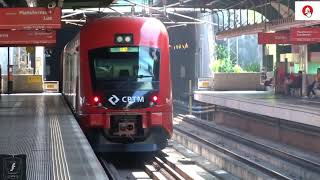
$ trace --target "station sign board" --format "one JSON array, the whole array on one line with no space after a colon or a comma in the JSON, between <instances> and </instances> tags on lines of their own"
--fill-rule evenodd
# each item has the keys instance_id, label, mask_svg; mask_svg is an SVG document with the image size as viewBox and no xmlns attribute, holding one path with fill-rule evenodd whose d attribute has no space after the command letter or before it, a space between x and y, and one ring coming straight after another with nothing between
<instances>
[{"instance_id":1,"label":"station sign board","mask_svg":"<svg viewBox=\"0 0 320 180\"><path fill-rule=\"evenodd\" d=\"M259 32L258 35L258 44L288 44L290 43L289 34L288 32L283 32L271 33L267 33Z\"/></svg>"},{"instance_id":2,"label":"station sign board","mask_svg":"<svg viewBox=\"0 0 320 180\"><path fill-rule=\"evenodd\" d=\"M61 8L56 7L56 8L33 7L29 7L27 8L0 8L0 30L12 30L10 29L19 30L44 29L60 29L61 27Z\"/></svg>"},{"instance_id":3,"label":"station sign board","mask_svg":"<svg viewBox=\"0 0 320 180\"><path fill-rule=\"evenodd\" d=\"M0 46L9 46L28 45L40 45L45 46L52 45L56 43L56 31L44 31L40 30L36 31L8 31L0 30Z\"/></svg>"},{"instance_id":4,"label":"station sign board","mask_svg":"<svg viewBox=\"0 0 320 180\"><path fill-rule=\"evenodd\" d=\"M315 43L320 42L320 28L316 27L311 27L313 28L308 27L305 27L301 28L294 28L290 29L290 42L291 40L292 44L301 43L299 44L304 43L306 44L311 43Z\"/></svg>"}]
</instances>

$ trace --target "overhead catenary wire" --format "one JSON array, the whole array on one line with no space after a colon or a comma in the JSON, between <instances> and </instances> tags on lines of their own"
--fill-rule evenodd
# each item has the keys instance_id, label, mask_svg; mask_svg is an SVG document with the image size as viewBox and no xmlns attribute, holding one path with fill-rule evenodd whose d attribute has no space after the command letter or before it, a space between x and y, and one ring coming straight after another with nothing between
<instances>
[{"instance_id":1,"label":"overhead catenary wire","mask_svg":"<svg viewBox=\"0 0 320 180\"><path fill-rule=\"evenodd\" d=\"M195 21L204 23L214 25L215 25L217 24L209 21L202 20L189 16L185 15L170 11L164 10L159 10L159 9L148 6L141 4L133 2L129 0L123 0L134 5L136 5L142 7L149 8L147 9L152 10L166 13L181 17L186 18L184 19L189 19Z\"/></svg>"}]
</instances>

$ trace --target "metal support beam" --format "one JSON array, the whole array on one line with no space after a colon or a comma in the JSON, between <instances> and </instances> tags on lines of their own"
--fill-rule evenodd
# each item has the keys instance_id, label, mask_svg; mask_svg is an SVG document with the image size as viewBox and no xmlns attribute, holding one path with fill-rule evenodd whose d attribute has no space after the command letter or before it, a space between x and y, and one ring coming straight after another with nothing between
<instances>
[{"instance_id":1,"label":"metal support beam","mask_svg":"<svg viewBox=\"0 0 320 180\"><path fill-rule=\"evenodd\" d=\"M230 24L230 13L229 9L227 10L228 14L228 29L231 29Z\"/></svg>"},{"instance_id":2,"label":"metal support beam","mask_svg":"<svg viewBox=\"0 0 320 180\"><path fill-rule=\"evenodd\" d=\"M123 0L130 3L134 5L136 5L142 7L148 8L149 10L153 10L161 12L163 12L177 16L187 19L189 19L195 21L205 23L213 25L215 25L215 23L208 21L202 20L189 16L181 14L174 12L168 11L166 12L162 10L156 9L158 8L153 8L145 5L133 2L129 0Z\"/></svg>"},{"instance_id":3,"label":"metal support beam","mask_svg":"<svg viewBox=\"0 0 320 180\"><path fill-rule=\"evenodd\" d=\"M8 7L8 5L4 0L0 0L0 4L1 3L3 7Z\"/></svg>"},{"instance_id":4,"label":"metal support beam","mask_svg":"<svg viewBox=\"0 0 320 180\"><path fill-rule=\"evenodd\" d=\"M256 9L255 6L253 12L254 10L253 14L254 12L253 23L254 24L256 24Z\"/></svg>"},{"instance_id":5,"label":"metal support beam","mask_svg":"<svg viewBox=\"0 0 320 180\"><path fill-rule=\"evenodd\" d=\"M247 12L246 17L247 21L247 25L249 25L249 17L248 19L249 13L249 9L247 7L246 11L247 9L246 14Z\"/></svg>"},{"instance_id":6,"label":"metal support beam","mask_svg":"<svg viewBox=\"0 0 320 180\"><path fill-rule=\"evenodd\" d=\"M236 22L237 24L236 19L236 10L234 9L233 8L234 18L233 20L234 22L233 28L236 28L237 27Z\"/></svg>"},{"instance_id":7,"label":"metal support beam","mask_svg":"<svg viewBox=\"0 0 320 180\"><path fill-rule=\"evenodd\" d=\"M163 24L186 24L184 25L191 24L204 24L201 22L163 22Z\"/></svg>"},{"instance_id":8,"label":"metal support beam","mask_svg":"<svg viewBox=\"0 0 320 180\"><path fill-rule=\"evenodd\" d=\"M186 26L186 24L176 24L178 25L167 26L167 30L168 29L176 27Z\"/></svg>"},{"instance_id":9,"label":"metal support beam","mask_svg":"<svg viewBox=\"0 0 320 180\"><path fill-rule=\"evenodd\" d=\"M240 19L239 17L240 22L240 26L242 26L242 9L239 9L240 12L239 13Z\"/></svg>"},{"instance_id":10,"label":"metal support beam","mask_svg":"<svg viewBox=\"0 0 320 180\"><path fill-rule=\"evenodd\" d=\"M217 11L222 13L222 30L224 31L225 30L224 21L224 12L221 10L219 10ZM218 30L219 31L220 31L219 27Z\"/></svg>"},{"instance_id":11,"label":"metal support beam","mask_svg":"<svg viewBox=\"0 0 320 180\"><path fill-rule=\"evenodd\" d=\"M25 0L29 8L30 7L37 7L37 0Z\"/></svg>"},{"instance_id":12,"label":"metal support beam","mask_svg":"<svg viewBox=\"0 0 320 180\"><path fill-rule=\"evenodd\" d=\"M60 21L64 22L68 22L79 23L84 22L85 24L86 20L76 19L63 19Z\"/></svg>"},{"instance_id":13,"label":"metal support beam","mask_svg":"<svg viewBox=\"0 0 320 180\"><path fill-rule=\"evenodd\" d=\"M61 8L63 7L64 0L57 0L57 6Z\"/></svg>"},{"instance_id":14,"label":"metal support beam","mask_svg":"<svg viewBox=\"0 0 320 180\"><path fill-rule=\"evenodd\" d=\"M117 13L121 15L123 15L125 14L111 7L107 7L111 10L112 10Z\"/></svg>"},{"instance_id":15,"label":"metal support beam","mask_svg":"<svg viewBox=\"0 0 320 180\"><path fill-rule=\"evenodd\" d=\"M84 13L84 11L77 11L79 12L70 13L72 14L63 15L61 18L64 18L73 16Z\"/></svg>"},{"instance_id":16,"label":"metal support beam","mask_svg":"<svg viewBox=\"0 0 320 180\"><path fill-rule=\"evenodd\" d=\"M83 26L83 24L81 24L70 22L65 22L66 24L70 24L78 26Z\"/></svg>"},{"instance_id":17,"label":"metal support beam","mask_svg":"<svg viewBox=\"0 0 320 180\"><path fill-rule=\"evenodd\" d=\"M163 4L164 6L168 8L168 7L172 7L183 4L184 3L186 3L194 0L182 0L176 3L174 3L167 5Z\"/></svg>"},{"instance_id":18,"label":"metal support beam","mask_svg":"<svg viewBox=\"0 0 320 180\"><path fill-rule=\"evenodd\" d=\"M220 24L219 21L219 16L218 12L213 11L212 13L213 17L215 14L217 18L217 26L219 32L219 28ZM214 21L214 18L213 19Z\"/></svg>"}]
</instances>

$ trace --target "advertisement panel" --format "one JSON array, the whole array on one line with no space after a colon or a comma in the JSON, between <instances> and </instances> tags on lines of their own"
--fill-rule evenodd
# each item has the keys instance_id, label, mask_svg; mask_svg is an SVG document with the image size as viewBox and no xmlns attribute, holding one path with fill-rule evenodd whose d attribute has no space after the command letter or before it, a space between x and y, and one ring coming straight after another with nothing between
<instances>
[{"instance_id":1,"label":"advertisement panel","mask_svg":"<svg viewBox=\"0 0 320 180\"><path fill-rule=\"evenodd\" d=\"M6 31L0 30L0 46L9 46L28 45L43 45L43 46L55 44L56 42L56 32L54 31L46 32L48 31Z\"/></svg>"},{"instance_id":2,"label":"advertisement panel","mask_svg":"<svg viewBox=\"0 0 320 180\"><path fill-rule=\"evenodd\" d=\"M265 33L262 32L258 33L258 44L309 44L316 43L320 42L320 28L318 27L304 27L300 28L293 28L288 32Z\"/></svg>"},{"instance_id":3,"label":"advertisement panel","mask_svg":"<svg viewBox=\"0 0 320 180\"><path fill-rule=\"evenodd\" d=\"M290 33L284 32L270 33L266 33L260 32L258 34L258 44L288 44L290 43L289 34Z\"/></svg>"},{"instance_id":4,"label":"advertisement panel","mask_svg":"<svg viewBox=\"0 0 320 180\"><path fill-rule=\"evenodd\" d=\"M298 43L302 43L306 44L311 43L315 43L320 42L320 28L316 27L311 28L305 27L303 28L294 28L290 29L290 40L293 44Z\"/></svg>"},{"instance_id":5,"label":"advertisement panel","mask_svg":"<svg viewBox=\"0 0 320 180\"><path fill-rule=\"evenodd\" d=\"M0 8L0 30L12 30L10 29L19 30L42 29L60 29L61 27L61 8L54 8L34 7L30 7L26 8Z\"/></svg>"}]
</instances>

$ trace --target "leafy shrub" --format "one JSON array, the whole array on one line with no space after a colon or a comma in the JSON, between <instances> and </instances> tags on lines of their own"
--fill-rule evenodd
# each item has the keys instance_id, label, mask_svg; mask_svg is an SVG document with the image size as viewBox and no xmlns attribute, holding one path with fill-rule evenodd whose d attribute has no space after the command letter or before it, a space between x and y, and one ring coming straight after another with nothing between
<instances>
[{"instance_id":1,"label":"leafy shrub","mask_svg":"<svg viewBox=\"0 0 320 180\"><path fill-rule=\"evenodd\" d=\"M233 65L233 72L236 73L241 73L245 72L241 67L241 65L240 67L237 63L234 67Z\"/></svg>"},{"instance_id":2,"label":"leafy shrub","mask_svg":"<svg viewBox=\"0 0 320 180\"><path fill-rule=\"evenodd\" d=\"M252 63L248 65L243 68L239 65L232 61L228 58L228 51L226 46L224 45L217 45L216 47L217 57L217 61L216 59L210 67L210 68L214 73L219 72L230 73L234 73L253 72L259 72L260 70L260 64L256 63Z\"/></svg>"},{"instance_id":3,"label":"leafy shrub","mask_svg":"<svg viewBox=\"0 0 320 180\"><path fill-rule=\"evenodd\" d=\"M211 70L214 72L232 72L233 70L233 64L227 59L221 59L214 61L214 62L211 67Z\"/></svg>"},{"instance_id":4,"label":"leafy shrub","mask_svg":"<svg viewBox=\"0 0 320 180\"><path fill-rule=\"evenodd\" d=\"M249 64L245 66L244 67L243 69L248 72L260 72L260 64L258 63L252 63L250 64Z\"/></svg>"},{"instance_id":5,"label":"leafy shrub","mask_svg":"<svg viewBox=\"0 0 320 180\"><path fill-rule=\"evenodd\" d=\"M212 73L213 72L221 72L221 69L220 69L222 61L220 60L216 60L216 62L215 60L211 66Z\"/></svg>"},{"instance_id":6,"label":"leafy shrub","mask_svg":"<svg viewBox=\"0 0 320 180\"><path fill-rule=\"evenodd\" d=\"M221 60L222 59L218 60L214 61L214 62L211 66L211 70L216 73L217 72L221 72L230 73L234 72L235 73L240 73L245 72L239 65L235 65L229 60L227 59Z\"/></svg>"}]
</instances>

